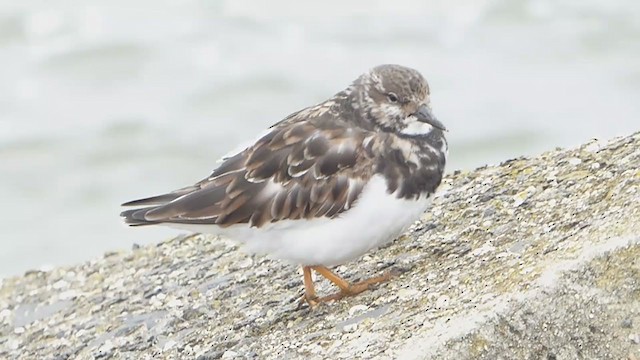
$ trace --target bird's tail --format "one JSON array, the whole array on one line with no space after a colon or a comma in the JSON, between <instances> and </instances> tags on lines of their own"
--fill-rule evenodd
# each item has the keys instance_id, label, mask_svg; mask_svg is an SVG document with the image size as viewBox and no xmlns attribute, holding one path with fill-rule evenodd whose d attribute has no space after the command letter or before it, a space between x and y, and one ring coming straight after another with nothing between
<instances>
[{"instance_id":1,"label":"bird's tail","mask_svg":"<svg viewBox=\"0 0 640 360\"><path fill-rule=\"evenodd\" d=\"M124 219L125 223L131 226L138 226L151 225L161 223L158 221L150 221L145 218L147 213L180 197L184 193L180 192L173 192L165 194L131 201L122 204L122 206L142 206L137 208L123 211L119 214Z\"/></svg>"},{"instance_id":2,"label":"bird's tail","mask_svg":"<svg viewBox=\"0 0 640 360\"><path fill-rule=\"evenodd\" d=\"M146 213L152 210L157 208L157 206L152 206L150 207L138 208L124 211L119 214L124 220L125 223L131 226L140 226L157 224L160 222L146 220L145 217Z\"/></svg>"}]
</instances>

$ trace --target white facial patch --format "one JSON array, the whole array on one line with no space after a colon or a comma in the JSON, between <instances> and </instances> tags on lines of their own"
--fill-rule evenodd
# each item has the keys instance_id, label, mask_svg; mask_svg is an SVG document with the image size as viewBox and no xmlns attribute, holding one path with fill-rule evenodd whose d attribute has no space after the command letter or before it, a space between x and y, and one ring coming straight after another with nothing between
<instances>
[{"instance_id":1,"label":"white facial patch","mask_svg":"<svg viewBox=\"0 0 640 360\"><path fill-rule=\"evenodd\" d=\"M401 130L401 133L407 135L424 135L430 133L434 129L432 125L422 122L418 121L414 116L408 116L404 121L407 126Z\"/></svg>"},{"instance_id":2,"label":"white facial patch","mask_svg":"<svg viewBox=\"0 0 640 360\"><path fill-rule=\"evenodd\" d=\"M394 126L394 119L400 118L404 115L401 108L393 104L381 104L379 106L380 112L382 116L378 117L381 124L390 126Z\"/></svg>"}]
</instances>

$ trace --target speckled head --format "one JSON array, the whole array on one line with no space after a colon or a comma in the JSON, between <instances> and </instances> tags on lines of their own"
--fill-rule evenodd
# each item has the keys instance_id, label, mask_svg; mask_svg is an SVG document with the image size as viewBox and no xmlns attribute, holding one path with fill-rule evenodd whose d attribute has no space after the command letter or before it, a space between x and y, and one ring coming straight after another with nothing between
<instances>
[{"instance_id":1,"label":"speckled head","mask_svg":"<svg viewBox=\"0 0 640 360\"><path fill-rule=\"evenodd\" d=\"M432 115L430 108L430 92L428 84L424 77L416 70L398 65L385 64L377 66L359 77L353 84L354 97L354 107L360 110L363 117L373 123L379 130L412 136L425 135L434 130L439 131L445 130L445 126Z\"/></svg>"}]
</instances>

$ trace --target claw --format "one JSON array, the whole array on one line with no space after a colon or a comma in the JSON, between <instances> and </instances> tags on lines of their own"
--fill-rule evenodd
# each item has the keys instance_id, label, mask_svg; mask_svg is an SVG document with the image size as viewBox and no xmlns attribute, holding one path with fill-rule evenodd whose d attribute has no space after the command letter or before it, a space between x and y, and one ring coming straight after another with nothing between
<instances>
[{"instance_id":1,"label":"claw","mask_svg":"<svg viewBox=\"0 0 640 360\"><path fill-rule=\"evenodd\" d=\"M302 308L305 304L308 305L311 310L315 309L319 304L320 300L317 296L314 298L309 297L305 294L304 293L297 301L297 305L296 309L298 310Z\"/></svg>"}]
</instances>

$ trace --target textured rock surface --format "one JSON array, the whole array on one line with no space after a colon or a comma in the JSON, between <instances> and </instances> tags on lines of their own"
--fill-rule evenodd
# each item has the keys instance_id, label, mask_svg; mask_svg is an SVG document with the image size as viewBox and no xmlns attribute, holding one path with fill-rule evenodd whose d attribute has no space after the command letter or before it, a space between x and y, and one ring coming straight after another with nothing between
<instances>
[{"instance_id":1,"label":"textured rock surface","mask_svg":"<svg viewBox=\"0 0 640 360\"><path fill-rule=\"evenodd\" d=\"M34 271L19 277L0 280L0 358L20 359L113 358L135 359L178 358L318 358L551 359L640 359L640 133L606 143L593 141L575 150L554 150L535 158L514 160L448 177L431 209L411 231L388 246L336 270L351 281L392 269L400 273L396 278L354 298L328 304L312 311L296 302L303 288L297 267L241 253L231 242L199 236L177 238L160 244L107 255L78 266L59 268L46 272ZM323 280L318 290L326 293L334 290Z\"/></svg>"}]
</instances>

